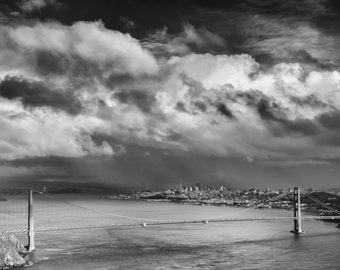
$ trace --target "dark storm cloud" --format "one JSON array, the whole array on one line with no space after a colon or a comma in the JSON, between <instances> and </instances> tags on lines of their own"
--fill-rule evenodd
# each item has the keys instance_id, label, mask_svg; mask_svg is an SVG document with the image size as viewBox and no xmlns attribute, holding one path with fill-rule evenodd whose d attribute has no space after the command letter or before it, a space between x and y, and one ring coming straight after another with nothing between
<instances>
[{"instance_id":1,"label":"dark storm cloud","mask_svg":"<svg viewBox=\"0 0 340 270\"><path fill-rule=\"evenodd\" d=\"M205 103L201 101L195 101L193 104L203 112L206 112L207 107Z\"/></svg>"},{"instance_id":2,"label":"dark storm cloud","mask_svg":"<svg viewBox=\"0 0 340 270\"><path fill-rule=\"evenodd\" d=\"M267 102L268 97L266 96L261 92L257 90L251 90L247 92L243 92L237 91L233 93L230 93L229 97L228 95L228 99L235 101L242 101L246 102L247 105L253 107L259 107L262 101L260 100L263 100L263 102Z\"/></svg>"},{"instance_id":3,"label":"dark storm cloud","mask_svg":"<svg viewBox=\"0 0 340 270\"><path fill-rule=\"evenodd\" d=\"M34 53L36 58L32 61L32 65L40 75L46 76L47 78L53 76L65 76L71 78L71 83L73 86L73 88L78 88L85 85L91 85L95 80L99 80L107 84L112 86L111 82L110 84L111 77L107 78L103 78L103 71L95 64L85 60L80 57L73 55L71 58L67 55L53 51L42 50L38 50ZM129 79L132 77L127 75ZM120 81L116 79L115 81Z\"/></svg>"},{"instance_id":4,"label":"dark storm cloud","mask_svg":"<svg viewBox=\"0 0 340 270\"><path fill-rule=\"evenodd\" d=\"M183 112L187 112L185 105L183 102L177 102L176 107L177 110Z\"/></svg>"},{"instance_id":5,"label":"dark storm cloud","mask_svg":"<svg viewBox=\"0 0 340 270\"><path fill-rule=\"evenodd\" d=\"M133 188L140 189L163 190L167 188L173 188L181 182L185 185L193 185L198 182L204 185L226 186L230 188L259 188L274 187L281 188L296 185L296 179L300 180L300 184L306 187L332 187L336 183L339 172L339 160L334 160L334 165L323 166L324 160L308 161L299 165L299 162L281 162L277 164L269 160L264 160L252 162L248 162L244 159L232 157L203 157L197 156L191 157L185 156L165 155L162 150L134 145L128 145L128 154L117 158L103 158L93 157L73 158L53 157L24 159L16 160L7 165L14 168L30 170L32 175L23 174L10 178L11 182L19 183L24 187L28 186L47 187L60 187L73 185L82 188L88 185L97 186L116 187L123 191L129 191ZM2 179L2 183L11 184L8 179ZM150 156L143 155L146 151L151 152Z\"/></svg>"},{"instance_id":6,"label":"dark storm cloud","mask_svg":"<svg viewBox=\"0 0 340 270\"><path fill-rule=\"evenodd\" d=\"M314 108L329 108L330 105L322 101L315 95L307 95L309 96L299 97L295 96L291 97L291 101L300 106L308 106Z\"/></svg>"},{"instance_id":7,"label":"dark storm cloud","mask_svg":"<svg viewBox=\"0 0 340 270\"><path fill-rule=\"evenodd\" d=\"M339 147L340 145L340 138L338 134L336 133L327 133L325 134L320 139L319 137L319 142L326 146L337 147Z\"/></svg>"},{"instance_id":8,"label":"dark storm cloud","mask_svg":"<svg viewBox=\"0 0 340 270\"><path fill-rule=\"evenodd\" d=\"M66 57L60 54L53 52L41 50L36 52L36 67L38 71L42 74L47 75L51 75L55 74L56 75L65 74L69 69L71 63L70 62ZM80 67L84 65L79 65L79 69Z\"/></svg>"},{"instance_id":9,"label":"dark storm cloud","mask_svg":"<svg viewBox=\"0 0 340 270\"><path fill-rule=\"evenodd\" d=\"M234 115L232 113L224 103L218 103L217 105L216 103L217 110L220 114L230 119L235 119Z\"/></svg>"},{"instance_id":10,"label":"dark storm cloud","mask_svg":"<svg viewBox=\"0 0 340 270\"><path fill-rule=\"evenodd\" d=\"M131 75L126 73L122 74L115 74L113 73L104 80L105 85L110 88L114 88L116 86L120 86L126 84L128 84L133 78Z\"/></svg>"},{"instance_id":11,"label":"dark storm cloud","mask_svg":"<svg viewBox=\"0 0 340 270\"><path fill-rule=\"evenodd\" d=\"M319 134L320 130L316 123L314 121L307 119L297 119L295 120L290 121L288 120L281 120L284 125L286 129L292 132L297 133L308 136L316 135Z\"/></svg>"},{"instance_id":12,"label":"dark storm cloud","mask_svg":"<svg viewBox=\"0 0 340 270\"><path fill-rule=\"evenodd\" d=\"M112 71L111 73L112 66L108 65L103 68L96 64L75 55L69 56L54 51L40 50L35 51L35 58L32 63L38 73L47 77L52 76L58 76L60 75L69 77L74 88L78 88L81 86L91 85L97 80L111 88L128 82L132 80L134 76L127 72L121 71L120 75ZM104 71L110 75L103 76Z\"/></svg>"},{"instance_id":13,"label":"dark storm cloud","mask_svg":"<svg viewBox=\"0 0 340 270\"><path fill-rule=\"evenodd\" d=\"M267 120L276 120L277 118L273 113L270 106L268 101L263 99L258 103L257 110L257 111L262 119Z\"/></svg>"},{"instance_id":14,"label":"dark storm cloud","mask_svg":"<svg viewBox=\"0 0 340 270\"><path fill-rule=\"evenodd\" d=\"M54 91L51 90L41 82L30 82L18 77L12 77L6 76L4 80L0 84L0 95L4 98L12 100L13 99L18 99L22 102L24 106L32 107L36 107L47 106L56 109L63 110L71 114L78 114L82 110L82 106L80 102L75 99L72 95L66 93Z\"/></svg>"},{"instance_id":15,"label":"dark storm cloud","mask_svg":"<svg viewBox=\"0 0 340 270\"><path fill-rule=\"evenodd\" d=\"M325 130L319 139L320 142L325 145L335 146L336 147L340 145L340 139L339 135L340 127L340 111L338 110L334 110L336 111L332 111L320 114L316 119L325 129Z\"/></svg>"},{"instance_id":16,"label":"dark storm cloud","mask_svg":"<svg viewBox=\"0 0 340 270\"><path fill-rule=\"evenodd\" d=\"M13 12L10 6L9 6L3 1L1 1L0 4L0 24L8 24L11 20L12 19L16 17L16 12Z\"/></svg>"},{"instance_id":17,"label":"dark storm cloud","mask_svg":"<svg viewBox=\"0 0 340 270\"><path fill-rule=\"evenodd\" d=\"M255 109L259 116L276 136L285 136L289 134L296 134L308 136L319 135L320 129L318 122L314 119L307 119L299 118L292 120L288 119L284 109L275 99L268 96L257 90L252 90L248 92L233 91L223 94L224 98L235 105L238 104L244 104L251 109ZM309 96L301 97L292 97L291 100L300 106L304 106L314 108L320 108L324 109L329 107L329 105L321 101L314 94ZM222 102L214 102L208 99L209 100L208 104L215 107L218 113L230 119L235 120L236 118L232 111ZM201 101L196 101L192 104L203 112L207 112L207 105ZM177 105L176 109L187 112L184 103L180 102ZM221 99L223 96L218 96L217 100Z\"/></svg>"},{"instance_id":18,"label":"dark storm cloud","mask_svg":"<svg viewBox=\"0 0 340 270\"><path fill-rule=\"evenodd\" d=\"M322 114L319 116L319 120L321 124L325 127L330 130L340 130L340 111L336 110L338 111L329 112Z\"/></svg>"},{"instance_id":19,"label":"dark storm cloud","mask_svg":"<svg viewBox=\"0 0 340 270\"><path fill-rule=\"evenodd\" d=\"M261 99L257 107L257 111L260 117L268 123L270 127L274 134L280 136L284 136L290 133L310 136L313 135L317 135L320 131L318 125L313 121L309 119L299 119L291 120L287 119L279 105L274 102L271 103L267 100Z\"/></svg>"},{"instance_id":20,"label":"dark storm cloud","mask_svg":"<svg viewBox=\"0 0 340 270\"><path fill-rule=\"evenodd\" d=\"M148 113L151 109L151 108L155 101L155 97L148 94L144 91L145 92L138 90L129 90L131 91L126 91L115 93L114 92L114 97L118 99L120 102L129 104L133 104L135 105L143 111Z\"/></svg>"},{"instance_id":21,"label":"dark storm cloud","mask_svg":"<svg viewBox=\"0 0 340 270\"><path fill-rule=\"evenodd\" d=\"M291 53L291 57L293 58L294 62L298 62L302 64L308 64L316 68L321 69L334 69L335 67L336 66L329 61L327 62L322 62L317 58L313 56L309 53L303 49L301 49L297 51Z\"/></svg>"}]
</instances>

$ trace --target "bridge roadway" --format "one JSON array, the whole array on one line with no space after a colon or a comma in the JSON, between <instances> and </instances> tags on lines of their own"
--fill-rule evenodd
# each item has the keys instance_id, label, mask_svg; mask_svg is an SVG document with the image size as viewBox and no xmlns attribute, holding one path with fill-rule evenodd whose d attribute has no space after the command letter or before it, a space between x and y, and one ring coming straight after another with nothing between
<instances>
[{"instance_id":1,"label":"bridge roadway","mask_svg":"<svg viewBox=\"0 0 340 270\"><path fill-rule=\"evenodd\" d=\"M250 218L228 218L210 219L188 220L160 221L144 223L137 223L107 224L91 225L68 227L55 227L37 228L33 231L36 233L52 232L63 231L86 230L93 229L115 228L134 227L139 227L171 225L192 224L199 224L218 223L241 222L271 221L294 220L298 218L292 217L252 217ZM304 220L340 220L340 216L302 216L301 219ZM24 230L13 230L7 232L18 234L26 233L29 231L26 229Z\"/></svg>"}]
</instances>

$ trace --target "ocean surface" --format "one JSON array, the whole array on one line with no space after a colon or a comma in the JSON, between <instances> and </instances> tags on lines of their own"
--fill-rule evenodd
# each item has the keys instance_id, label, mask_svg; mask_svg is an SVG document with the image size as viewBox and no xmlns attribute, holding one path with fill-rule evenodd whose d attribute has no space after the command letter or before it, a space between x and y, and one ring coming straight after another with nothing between
<instances>
[{"instance_id":1,"label":"ocean surface","mask_svg":"<svg viewBox=\"0 0 340 270\"><path fill-rule=\"evenodd\" d=\"M24 269L46 270L75 269L340 269L340 231L334 223L318 221L306 221L302 223L305 234L297 236L289 232L293 226L292 221L281 221L279 222L249 222L160 226L129 228L43 233L36 233L36 250L29 258L34 264ZM89 224L122 223L140 223L152 220L175 220L208 218L292 216L291 211L266 209L249 209L234 207L202 206L178 204L163 202L123 201L102 199L96 195L53 195L60 199L95 211L89 211L69 205L63 208L63 204L56 201L50 205L41 199L34 198L36 227L52 226L64 227ZM26 210L23 206L18 206L14 203L0 204L1 209L13 207L17 214L13 221L18 228L24 226L26 221L20 217ZM26 235L18 235L22 241L27 242ZM4 213L0 225L5 226ZM126 218L121 216L135 217L135 219Z\"/></svg>"}]
</instances>

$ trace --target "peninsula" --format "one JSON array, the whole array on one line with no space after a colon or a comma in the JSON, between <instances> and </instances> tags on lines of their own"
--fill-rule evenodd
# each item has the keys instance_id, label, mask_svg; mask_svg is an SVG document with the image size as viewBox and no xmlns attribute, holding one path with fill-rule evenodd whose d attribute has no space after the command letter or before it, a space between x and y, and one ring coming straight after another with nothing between
<instances>
[{"instance_id":1,"label":"peninsula","mask_svg":"<svg viewBox=\"0 0 340 270\"><path fill-rule=\"evenodd\" d=\"M231 206L258 208L268 208L289 209L293 209L293 194L271 202L275 197L287 192L292 193L292 188L276 190L269 189L261 190L256 189L242 190L234 190L226 188L222 186L219 188L196 185L188 187L180 185L177 188L161 191L152 191L148 189L134 193L130 195L120 194L117 195L101 196L105 198L115 200L136 200L159 201L181 203L185 204L200 205ZM319 191L317 192L310 188L308 192L318 199L326 203L334 209L340 210L340 193L337 191L333 192ZM326 214L326 211L314 205L311 205L307 197L302 196L302 208L316 208L314 210L321 214Z\"/></svg>"}]
</instances>

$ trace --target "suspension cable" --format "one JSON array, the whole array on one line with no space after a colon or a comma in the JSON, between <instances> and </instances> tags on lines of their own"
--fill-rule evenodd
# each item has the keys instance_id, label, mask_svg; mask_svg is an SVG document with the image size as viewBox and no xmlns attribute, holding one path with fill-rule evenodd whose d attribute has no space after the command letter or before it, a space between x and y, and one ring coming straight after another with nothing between
<instances>
[{"instance_id":1,"label":"suspension cable","mask_svg":"<svg viewBox=\"0 0 340 270\"><path fill-rule=\"evenodd\" d=\"M312 200L318 204L322 206L328 210L332 212L337 213L339 216L340 214L340 212L333 208L316 198L310 194L304 191L302 191L302 193Z\"/></svg>"},{"instance_id":2,"label":"suspension cable","mask_svg":"<svg viewBox=\"0 0 340 270\"><path fill-rule=\"evenodd\" d=\"M140 218L128 216L115 214L93 209L81 206L68 202L60 200L48 195L44 194L43 193L39 191L34 191L37 192L41 195L52 200L60 202L68 205L82 209L88 211L99 214L104 214L104 215L117 217L131 219L135 220L154 221L166 221L164 220L160 220L144 218Z\"/></svg>"}]
</instances>

